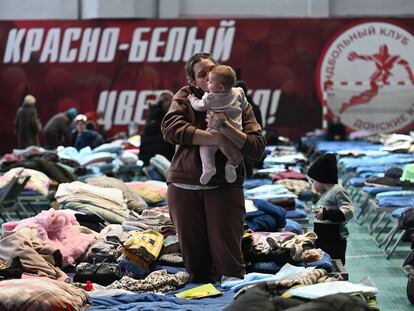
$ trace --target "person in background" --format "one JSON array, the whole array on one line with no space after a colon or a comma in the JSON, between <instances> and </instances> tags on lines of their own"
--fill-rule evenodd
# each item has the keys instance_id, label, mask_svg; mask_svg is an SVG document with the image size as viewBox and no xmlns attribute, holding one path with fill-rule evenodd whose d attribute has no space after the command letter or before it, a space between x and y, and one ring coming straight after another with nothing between
<instances>
[{"instance_id":1,"label":"person in background","mask_svg":"<svg viewBox=\"0 0 414 311\"><path fill-rule=\"evenodd\" d=\"M89 111L83 114L87 117L87 122L91 123L92 127L93 125L93 130L97 131L97 132L103 136L105 135L104 130L102 125L99 125L100 120L104 117L104 113L101 111Z\"/></svg>"},{"instance_id":2,"label":"person in background","mask_svg":"<svg viewBox=\"0 0 414 311\"><path fill-rule=\"evenodd\" d=\"M88 120L85 125L85 128L87 132L91 132L93 134L91 139L89 140L91 141L90 145L92 149L97 147L105 143L106 142L105 139L102 134L101 134L95 129L95 125L91 122Z\"/></svg>"},{"instance_id":3,"label":"person in background","mask_svg":"<svg viewBox=\"0 0 414 311\"><path fill-rule=\"evenodd\" d=\"M141 135L141 143L140 147L139 158L144 162L144 166L148 166L151 158L157 154L163 155L171 162L175 150L175 146L165 141L163 138L161 130L161 124L162 120L169 108L174 94L169 91L163 91L154 102L149 104L148 113L145 126L142 134Z\"/></svg>"},{"instance_id":4,"label":"person in background","mask_svg":"<svg viewBox=\"0 0 414 311\"><path fill-rule=\"evenodd\" d=\"M336 155L328 153L318 158L309 168L307 174L313 181L313 189L322 195L316 204L314 226L314 231L318 237L315 243L315 247L327 252L333 259L340 259L345 266L345 256L347 244L347 238L349 234L346 224L353 217L354 213L353 204L348 194L344 188L338 184L338 173Z\"/></svg>"},{"instance_id":5,"label":"person in background","mask_svg":"<svg viewBox=\"0 0 414 311\"><path fill-rule=\"evenodd\" d=\"M253 100L252 96L248 94L248 87L246 82L242 80L237 80L235 83L234 87L238 87L242 88L247 99L247 101L251 104L255 118L256 118L256 120L263 130L263 125L262 116L260 108Z\"/></svg>"},{"instance_id":6,"label":"person in background","mask_svg":"<svg viewBox=\"0 0 414 311\"><path fill-rule=\"evenodd\" d=\"M343 141L347 139L347 134L345 126L341 123L340 119L338 116L334 115L331 122L329 123L327 133L327 140L334 141Z\"/></svg>"},{"instance_id":7,"label":"person in background","mask_svg":"<svg viewBox=\"0 0 414 311\"><path fill-rule=\"evenodd\" d=\"M17 149L24 149L30 146L40 146L38 135L42 127L37 111L35 104L36 104L36 100L34 96L30 95L26 95L21 106L16 113L16 117L14 121L14 125L16 133L17 141Z\"/></svg>"},{"instance_id":8,"label":"person in background","mask_svg":"<svg viewBox=\"0 0 414 311\"><path fill-rule=\"evenodd\" d=\"M80 114L74 119L75 125L75 129L72 133L72 145L78 150L88 146L92 149L104 143L104 139L94 128L94 124L88 121L86 115Z\"/></svg>"},{"instance_id":9,"label":"person in background","mask_svg":"<svg viewBox=\"0 0 414 311\"><path fill-rule=\"evenodd\" d=\"M45 141L45 147L49 149L55 149L59 146L67 146L71 145L72 139L70 128L72 121L77 115L77 109L73 107L66 111L58 113L51 118L47 123L43 130Z\"/></svg>"},{"instance_id":10,"label":"person in background","mask_svg":"<svg viewBox=\"0 0 414 311\"><path fill-rule=\"evenodd\" d=\"M77 138L81 132L85 130L85 126L87 119L87 117L83 114L79 114L74 118L73 123L74 128L71 132L71 145L74 146Z\"/></svg>"},{"instance_id":11,"label":"person in background","mask_svg":"<svg viewBox=\"0 0 414 311\"><path fill-rule=\"evenodd\" d=\"M254 102L252 97L248 94L248 87L246 82L241 80L237 80L234 87L238 87L242 88L246 96L248 102L251 104L255 118L258 123L261 127L263 130L263 126L262 115L259 106ZM257 169L262 168L264 158L259 161L251 161L248 159L244 159L244 163L246 172L246 177L249 178L253 177L254 171L254 169Z\"/></svg>"},{"instance_id":12,"label":"person in background","mask_svg":"<svg viewBox=\"0 0 414 311\"><path fill-rule=\"evenodd\" d=\"M245 213L243 186L244 178L244 166L238 166L236 182L230 184L225 180L224 167L227 160L237 164L244 157L254 160L261 160L266 144L261 129L254 116L251 105L247 105L242 114L242 131L232 125L224 113L198 112L193 110L187 96L194 93L200 100L207 89L209 73L218 63L209 53L195 53L186 63L185 68L189 85L182 88L175 94L170 107L162 122L162 132L166 141L177 146L167 177L168 190L167 195L170 214L177 232L185 266L193 282L205 283L214 282L223 277L231 277L244 278L245 268L241 246ZM199 151L201 145L219 145L219 150L216 154L216 165L217 173L211 179L208 185L200 185L202 166ZM214 128L217 132L204 131L207 127Z\"/></svg>"}]
</instances>

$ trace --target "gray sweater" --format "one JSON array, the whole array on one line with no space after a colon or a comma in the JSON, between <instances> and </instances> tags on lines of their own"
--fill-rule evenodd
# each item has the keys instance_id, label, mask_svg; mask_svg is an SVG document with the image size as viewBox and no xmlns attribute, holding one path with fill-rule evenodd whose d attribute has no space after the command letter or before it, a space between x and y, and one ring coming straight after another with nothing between
<instances>
[{"instance_id":1,"label":"gray sweater","mask_svg":"<svg viewBox=\"0 0 414 311\"><path fill-rule=\"evenodd\" d=\"M316 205L318 209L319 208L324 208L323 220L315 219L314 223L316 223L318 227L323 226L323 224L330 225L338 225L339 232L342 238L346 238L349 234L349 233L345 226L348 221L353 217L354 211L353 204L348 194L344 188L339 185L335 185L330 189L323 193Z\"/></svg>"}]
</instances>

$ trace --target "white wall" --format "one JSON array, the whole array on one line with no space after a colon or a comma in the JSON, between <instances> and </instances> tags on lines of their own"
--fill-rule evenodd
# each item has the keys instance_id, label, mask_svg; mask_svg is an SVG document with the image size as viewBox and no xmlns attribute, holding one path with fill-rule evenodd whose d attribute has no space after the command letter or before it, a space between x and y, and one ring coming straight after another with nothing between
<instances>
[{"instance_id":1,"label":"white wall","mask_svg":"<svg viewBox=\"0 0 414 311\"><path fill-rule=\"evenodd\" d=\"M232 1L214 0L180 0L181 4L180 17L215 17L219 15L221 16L244 17L272 17L276 16L281 17L289 17L293 16L304 17L308 16L308 0L291 0L287 1L281 0L257 0L253 1L249 0L236 0Z\"/></svg>"},{"instance_id":2,"label":"white wall","mask_svg":"<svg viewBox=\"0 0 414 311\"><path fill-rule=\"evenodd\" d=\"M50 19L77 19L79 15L78 8L78 0L0 0L0 20L27 20Z\"/></svg>"},{"instance_id":3,"label":"white wall","mask_svg":"<svg viewBox=\"0 0 414 311\"><path fill-rule=\"evenodd\" d=\"M390 17L405 16L414 16L414 0L0 0L0 20L39 19L86 19L109 18L195 18L224 17L254 18L301 17L339 17L362 16L386 16Z\"/></svg>"},{"instance_id":4,"label":"white wall","mask_svg":"<svg viewBox=\"0 0 414 311\"><path fill-rule=\"evenodd\" d=\"M178 17L224 17L228 16L237 17L314 17L338 17L361 16L414 16L414 0L254 0L179 0L180 4L180 8Z\"/></svg>"},{"instance_id":5,"label":"white wall","mask_svg":"<svg viewBox=\"0 0 414 311\"><path fill-rule=\"evenodd\" d=\"M181 4L181 0L159 0L158 3L158 9L159 9L158 13L158 17L161 18L176 18L180 16Z\"/></svg>"},{"instance_id":6,"label":"white wall","mask_svg":"<svg viewBox=\"0 0 414 311\"><path fill-rule=\"evenodd\" d=\"M110 18L157 18L158 0L80 0L80 18L83 19Z\"/></svg>"},{"instance_id":7,"label":"white wall","mask_svg":"<svg viewBox=\"0 0 414 311\"><path fill-rule=\"evenodd\" d=\"M331 2L331 8L330 12L331 16L401 16L414 16L414 0L390 0L386 1L382 0L336 0Z\"/></svg>"}]
</instances>

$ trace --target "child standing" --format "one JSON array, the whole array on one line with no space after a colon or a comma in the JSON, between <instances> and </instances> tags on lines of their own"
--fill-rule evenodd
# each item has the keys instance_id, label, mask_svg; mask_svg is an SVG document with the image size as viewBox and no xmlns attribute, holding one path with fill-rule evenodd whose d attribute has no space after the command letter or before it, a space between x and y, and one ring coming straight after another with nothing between
<instances>
[{"instance_id":1,"label":"child standing","mask_svg":"<svg viewBox=\"0 0 414 311\"><path fill-rule=\"evenodd\" d=\"M321 196L316 205L314 225L314 231L318 237L314 245L326 252L334 259L340 259L345 266L345 256L347 244L347 238L349 234L346 224L353 216L354 211L352 202L348 194L344 188L338 184L338 174L336 157L334 154L326 153L319 158L308 168L308 175L314 182L313 186L315 191L319 192Z\"/></svg>"},{"instance_id":2,"label":"child standing","mask_svg":"<svg viewBox=\"0 0 414 311\"><path fill-rule=\"evenodd\" d=\"M210 71L207 85L209 92L204 94L201 100L191 94L188 97L194 110L199 111L205 111L210 110L214 112L218 112L225 113L229 120L240 130L242 130L242 110L247 106L247 101L244 93L242 89L233 87L236 80L236 75L234 71L230 66L223 65L219 65ZM200 156L202 163L202 174L200 178L200 183L205 186L216 173L215 160L215 156L218 146L200 146ZM236 172L237 164L227 161L225 168L225 178L227 182L232 183L236 180L237 176ZM207 128L207 131L213 132L217 130ZM224 123L219 126L223 127L227 125Z\"/></svg>"}]
</instances>

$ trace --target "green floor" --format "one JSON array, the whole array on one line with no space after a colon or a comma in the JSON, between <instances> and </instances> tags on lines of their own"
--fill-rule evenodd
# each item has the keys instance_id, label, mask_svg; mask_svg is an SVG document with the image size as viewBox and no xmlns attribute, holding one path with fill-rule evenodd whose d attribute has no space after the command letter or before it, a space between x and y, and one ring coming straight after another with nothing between
<instances>
[{"instance_id":1,"label":"green floor","mask_svg":"<svg viewBox=\"0 0 414 311\"><path fill-rule=\"evenodd\" d=\"M414 306L409 303L406 293L407 277L399 267L410 250L409 244L403 243L397 247L396 251L389 260L386 259L381 248L377 247L373 240L372 235L368 234L367 224L358 225L354 219L347 225L350 232L348 241L346 269L349 274L350 281L357 282L368 276L379 290L377 297L378 304L381 310L386 311L414 310Z\"/></svg>"}]
</instances>

